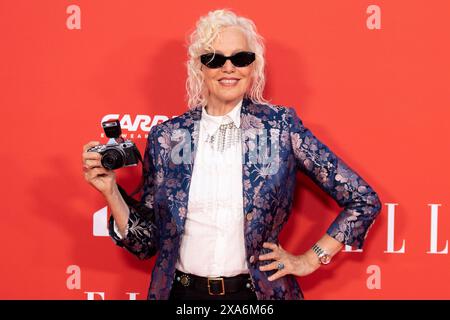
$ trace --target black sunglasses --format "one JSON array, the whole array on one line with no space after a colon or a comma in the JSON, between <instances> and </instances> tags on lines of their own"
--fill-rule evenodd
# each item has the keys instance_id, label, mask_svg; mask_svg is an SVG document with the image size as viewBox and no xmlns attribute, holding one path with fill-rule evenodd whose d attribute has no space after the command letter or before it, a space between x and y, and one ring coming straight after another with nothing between
<instances>
[{"instance_id":1,"label":"black sunglasses","mask_svg":"<svg viewBox=\"0 0 450 320\"><path fill-rule=\"evenodd\" d=\"M227 62L225 61L229 59L235 67L244 67L250 65L255 59L255 53L251 52L242 51L228 57L218 53L207 53L200 56L201 63L209 68L219 68L223 66Z\"/></svg>"}]
</instances>

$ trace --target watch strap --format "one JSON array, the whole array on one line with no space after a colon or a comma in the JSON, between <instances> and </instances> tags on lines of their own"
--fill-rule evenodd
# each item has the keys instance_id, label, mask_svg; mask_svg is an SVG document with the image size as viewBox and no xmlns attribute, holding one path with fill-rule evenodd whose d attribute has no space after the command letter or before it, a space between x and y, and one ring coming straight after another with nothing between
<instances>
[{"instance_id":1,"label":"watch strap","mask_svg":"<svg viewBox=\"0 0 450 320\"><path fill-rule=\"evenodd\" d=\"M331 258L329 254L316 243L312 246L312 248L313 252L317 255L321 264L327 264L330 262Z\"/></svg>"}]
</instances>

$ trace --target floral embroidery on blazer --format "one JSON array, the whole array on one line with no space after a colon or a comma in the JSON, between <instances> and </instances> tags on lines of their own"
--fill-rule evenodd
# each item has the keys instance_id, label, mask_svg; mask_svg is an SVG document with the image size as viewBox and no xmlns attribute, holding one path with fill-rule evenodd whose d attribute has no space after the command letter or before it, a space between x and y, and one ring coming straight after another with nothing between
<instances>
[{"instance_id":1,"label":"floral embroidery on blazer","mask_svg":"<svg viewBox=\"0 0 450 320\"><path fill-rule=\"evenodd\" d=\"M241 110L241 119L243 158L244 231L247 261L258 300L283 299L303 299L303 294L294 275L288 275L272 282L266 280L274 271L260 271L259 266L268 261L258 261L257 256L271 251L261 247L264 242L278 243L278 236L290 214L293 201L297 170L304 172L316 184L336 201L342 210L326 232L332 237L347 245L362 248L367 233L381 209L380 201L376 193L369 185L305 127L293 108L253 103L250 99L244 98ZM130 208L128 231L123 240L114 232L112 216L109 225L110 234L116 244L127 249L142 260L158 254L153 270L147 299L168 299L172 287L187 210L190 183L195 157L201 111L201 106L151 128L144 157L143 192L141 202L131 199L121 190ZM256 148L253 137L265 131L267 139ZM272 148L270 154L255 153L255 148L266 150L270 142ZM173 161L174 151L178 152L186 161ZM268 156L271 161L264 161Z\"/></svg>"}]
</instances>

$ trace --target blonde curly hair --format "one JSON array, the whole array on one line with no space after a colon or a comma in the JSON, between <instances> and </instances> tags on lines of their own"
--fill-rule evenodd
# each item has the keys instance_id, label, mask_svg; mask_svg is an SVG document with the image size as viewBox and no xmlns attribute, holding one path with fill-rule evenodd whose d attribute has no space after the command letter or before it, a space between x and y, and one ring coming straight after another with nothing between
<instances>
[{"instance_id":1,"label":"blonde curly hair","mask_svg":"<svg viewBox=\"0 0 450 320\"><path fill-rule=\"evenodd\" d=\"M217 37L219 33L224 27L237 26L243 31L246 36L250 50L255 53L256 58L254 62L253 80L246 96L256 103L268 103L263 96L263 92L265 84L265 76L264 72L265 62L264 55L265 47L263 41L263 37L258 34L254 22L247 18L238 16L230 10L226 9L222 9L209 12L206 16L200 17L196 24L196 29L190 34L188 46L188 60L186 64L188 76L186 82L187 97L189 109L191 109L197 106L206 106L207 102L203 75L201 71L201 64L199 56L206 51L214 51L212 44Z\"/></svg>"}]
</instances>

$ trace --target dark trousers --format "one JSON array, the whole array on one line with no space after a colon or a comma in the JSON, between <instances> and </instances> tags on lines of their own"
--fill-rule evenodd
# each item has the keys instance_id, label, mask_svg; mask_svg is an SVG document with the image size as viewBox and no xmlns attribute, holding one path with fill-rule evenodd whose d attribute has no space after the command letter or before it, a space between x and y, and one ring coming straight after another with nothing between
<instances>
[{"instance_id":1,"label":"dark trousers","mask_svg":"<svg viewBox=\"0 0 450 320\"><path fill-rule=\"evenodd\" d=\"M226 293L223 295L211 295L207 292L199 290L192 286L186 287L182 285L179 281L174 281L172 289L170 295L169 300L218 300L236 300L257 301L257 296L252 288L244 288L237 292L230 293Z\"/></svg>"}]
</instances>

